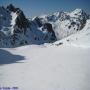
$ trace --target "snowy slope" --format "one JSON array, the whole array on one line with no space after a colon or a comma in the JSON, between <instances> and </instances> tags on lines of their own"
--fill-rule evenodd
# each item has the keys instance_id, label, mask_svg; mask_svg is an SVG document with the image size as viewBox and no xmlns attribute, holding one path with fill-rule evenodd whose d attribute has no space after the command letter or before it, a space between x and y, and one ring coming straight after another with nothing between
<instances>
[{"instance_id":1,"label":"snowy slope","mask_svg":"<svg viewBox=\"0 0 90 90\"><path fill-rule=\"evenodd\" d=\"M80 47L89 48L90 46L90 20L87 20L85 27L80 31L75 34L71 35L72 36L66 37L66 38L59 41L55 42L55 45L59 45L59 43L61 43L71 45L78 47Z\"/></svg>"},{"instance_id":2,"label":"snowy slope","mask_svg":"<svg viewBox=\"0 0 90 90\"><path fill-rule=\"evenodd\" d=\"M0 53L3 52L0 56L0 60L6 59L6 61L2 64L0 66L0 86L3 87L10 87L10 88L14 87L18 87L19 89L20 90L90 90L90 73L89 71L90 67L89 62L90 64L90 58L89 54L90 52L90 48L85 48L87 49L76 47L63 45L57 46L37 46L32 45L28 46L25 46L17 48L11 49L4 49L0 50ZM8 64L7 57L9 58L9 62ZM3 54L7 56L6 57L4 56L3 55ZM14 59L15 58L17 59Z\"/></svg>"}]
</instances>

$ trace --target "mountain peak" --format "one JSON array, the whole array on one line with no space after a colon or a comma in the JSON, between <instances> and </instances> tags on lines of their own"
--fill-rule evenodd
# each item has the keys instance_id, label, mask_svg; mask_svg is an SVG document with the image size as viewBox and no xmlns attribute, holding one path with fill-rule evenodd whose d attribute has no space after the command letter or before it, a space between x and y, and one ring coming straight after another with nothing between
<instances>
[{"instance_id":1,"label":"mountain peak","mask_svg":"<svg viewBox=\"0 0 90 90\"><path fill-rule=\"evenodd\" d=\"M16 10L15 6L13 4L9 4L6 8L7 9L10 11L11 11L15 12Z\"/></svg>"},{"instance_id":2,"label":"mountain peak","mask_svg":"<svg viewBox=\"0 0 90 90\"><path fill-rule=\"evenodd\" d=\"M71 15L79 16L87 13L83 10L78 8L76 9L75 10L71 12Z\"/></svg>"},{"instance_id":3,"label":"mountain peak","mask_svg":"<svg viewBox=\"0 0 90 90\"><path fill-rule=\"evenodd\" d=\"M6 8L8 10L12 12L18 12L18 13L23 11L19 8L16 8L13 4L9 4Z\"/></svg>"},{"instance_id":4,"label":"mountain peak","mask_svg":"<svg viewBox=\"0 0 90 90\"><path fill-rule=\"evenodd\" d=\"M73 11L74 12L79 13L83 11L82 9L78 8Z\"/></svg>"}]
</instances>

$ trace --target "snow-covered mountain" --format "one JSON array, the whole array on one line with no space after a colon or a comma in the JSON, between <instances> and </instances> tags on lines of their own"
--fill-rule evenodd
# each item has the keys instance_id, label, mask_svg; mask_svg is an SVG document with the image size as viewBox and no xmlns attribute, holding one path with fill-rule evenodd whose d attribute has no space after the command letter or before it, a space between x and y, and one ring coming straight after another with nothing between
<instances>
[{"instance_id":1,"label":"snow-covered mountain","mask_svg":"<svg viewBox=\"0 0 90 90\"><path fill-rule=\"evenodd\" d=\"M80 31L65 38L61 40L57 41L54 43L52 44L58 46L62 44L72 46L86 48L90 48L90 19L88 20L87 21L85 27Z\"/></svg>"},{"instance_id":2,"label":"snow-covered mountain","mask_svg":"<svg viewBox=\"0 0 90 90\"><path fill-rule=\"evenodd\" d=\"M13 6L11 3L10 5L5 8L6 7L0 7L0 47L15 47L24 45L29 44L37 44L50 43L55 41L58 40L62 39L81 30L85 27L86 23L86 21L90 18L88 14L86 14L83 10L79 9L77 9L72 12L66 12L60 11L62 12L57 12L51 15L46 15L34 17L32 20L27 19L24 14L22 10Z\"/></svg>"},{"instance_id":3,"label":"snow-covered mountain","mask_svg":"<svg viewBox=\"0 0 90 90\"><path fill-rule=\"evenodd\" d=\"M25 43L25 40L24 35L27 28L28 26L29 28L29 22L26 18L22 11L18 8L16 8L12 5L10 3L10 5L5 8L6 7L0 7L0 46L3 47L8 47L20 45L20 43Z\"/></svg>"},{"instance_id":4,"label":"snow-covered mountain","mask_svg":"<svg viewBox=\"0 0 90 90\"><path fill-rule=\"evenodd\" d=\"M46 23L42 25L43 24L39 23L39 22L38 18L36 18L33 20L29 21L25 16L23 12L23 11L18 8L15 8L11 3L10 5L5 8L6 7L0 7L0 47L13 47L20 46L22 45L35 43L36 44L41 44L45 42L47 43L48 42L52 42L56 40L56 37L54 32L52 28L52 25L50 23ZM39 25L40 24L41 24L41 26Z\"/></svg>"},{"instance_id":5,"label":"snow-covered mountain","mask_svg":"<svg viewBox=\"0 0 90 90\"><path fill-rule=\"evenodd\" d=\"M82 30L84 27L86 23L87 19L89 19L89 15L84 12L84 11L80 9L78 9L74 10L75 11L68 13L70 12L62 12L64 11L60 12L57 12L52 15L45 15L40 17L43 23L46 22L44 23L48 22L52 24L53 28L53 29L58 40L59 40L72 34L77 32L78 31Z\"/></svg>"}]
</instances>

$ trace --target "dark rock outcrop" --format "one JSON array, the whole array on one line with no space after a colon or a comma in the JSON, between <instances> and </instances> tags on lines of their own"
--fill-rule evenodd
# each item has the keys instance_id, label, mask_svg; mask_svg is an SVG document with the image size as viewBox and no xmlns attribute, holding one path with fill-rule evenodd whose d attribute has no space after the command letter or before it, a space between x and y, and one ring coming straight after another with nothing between
<instances>
[{"instance_id":1,"label":"dark rock outcrop","mask_svg":"<svg viewBox=\"0 0 90 90\"><path fill-rule=\"evenodd\" d=\"M22 11L20 10L19 10L16 12L18 16L17 16L16 20L16 24L20 29L25 28L27 28L29 26L29 22L26 18Z\"/></svg>"},{"instance_id":2,"label":"dark rock outcrop","mask_svg":"<svg viewBox=\"0 0 90 90\"><path fill-rule=\"evenodd\" d=\"M46 29L50 34L51 32L51 38L49 38L53 41L57 40L56 39L55 33L52 27L52 24L48 23L46 23L43 25L43 29Z\"/></svg>"},{"instance_id":3,"label":"dark rock outcrop","mask_svg":"<svg viewBox=\"0 0 90 90\"><path fill-rule=\"evenodd\" d=\"M16 8L11 4L7 6L6 9L12 12L16 12L19 8Z\"/></svg>"},{"instance_id":4,"label":"dark rock outcrop","mask_svg":"<svg viewBox=\"0 0 90 90\"><path fill-rule=\"evenodd\" d=\"M43 25L41 21L40 22L40 18L36 17L34 19L34 23L35 21L40 28L42 25Z\"/></svg>"},{"instance_id":5,"label":"dark rock outcrop","mask_svg":"<svg viewBox=\"0 0 90 90\"><path fill-rule=\"evenodd\" d=\"M16 24L20 29L25 28L27 28L29 26L29 22L27 18L25 16L23 12L23 11L18 8L16 8L11 4L7 6L7 10L8 10L17 14L16 23Z\"/></svg>"}]
</instances>

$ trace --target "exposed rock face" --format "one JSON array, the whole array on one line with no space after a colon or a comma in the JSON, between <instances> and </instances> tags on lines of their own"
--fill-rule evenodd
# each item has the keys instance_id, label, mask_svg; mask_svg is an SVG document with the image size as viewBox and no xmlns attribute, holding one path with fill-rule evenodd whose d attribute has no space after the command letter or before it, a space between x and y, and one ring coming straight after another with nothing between
<instances>
[{"instance_id":1,"label":"exposed rock face","mask_svg":"<svg viewBox=\"0 0 90 90\"><path fill-rule=\"evenodd\" d=\"M43 25L43 29L46 29L50 34L51 32L51 38L49 39L53 40L57 40L56 39L55 33L52 27L52 24L48 23L46 23Z\"/></svg>"},{"instance_id":2,"label":"exposed rock face","mask_svg":"<svg viewBox=\"0 0 90 90\"><path fill-rule=\"evenodd\" d=\"M45 30L46 28L48 32L53 32L52 25L49 23L45 23L44 26Z\"/></svg>"},{"instance_id":3,"label":"exposed rock face","mask_svg":"<svg viewBox=\"0 0 90 90\"><path fill-rule=\"evenodd\" d=\"M15 21L17 26L21 29L23 28L27 28L29 25L29 23L28 18L27 20L23 12L23 11L18 8L16 8L11 4L7 6L7 10L8 10L17 14L17 17Z\"/></svg>"},{"instance_id":4,"label":"exposed rock face","mask_svg":"<svg viewBox=\"0 0 90 90\"><path fill-rule=\"evenodd\" d=\"M29 22L25 17L22 11L18 11L16 12L18 16L16 19L16 24L20 29L29 27Z\"/></svg>"},{"instance_id":5,"label":"exposed rock face","mask_svg":"<svg viewBox=\"0 0 90 90\"><path fill-rule=\"evenodd\" d=\"M16 12L19 8L16 8L11 4L7 6L6 9L12 12Z\"/></svg>"}]
</instances>

